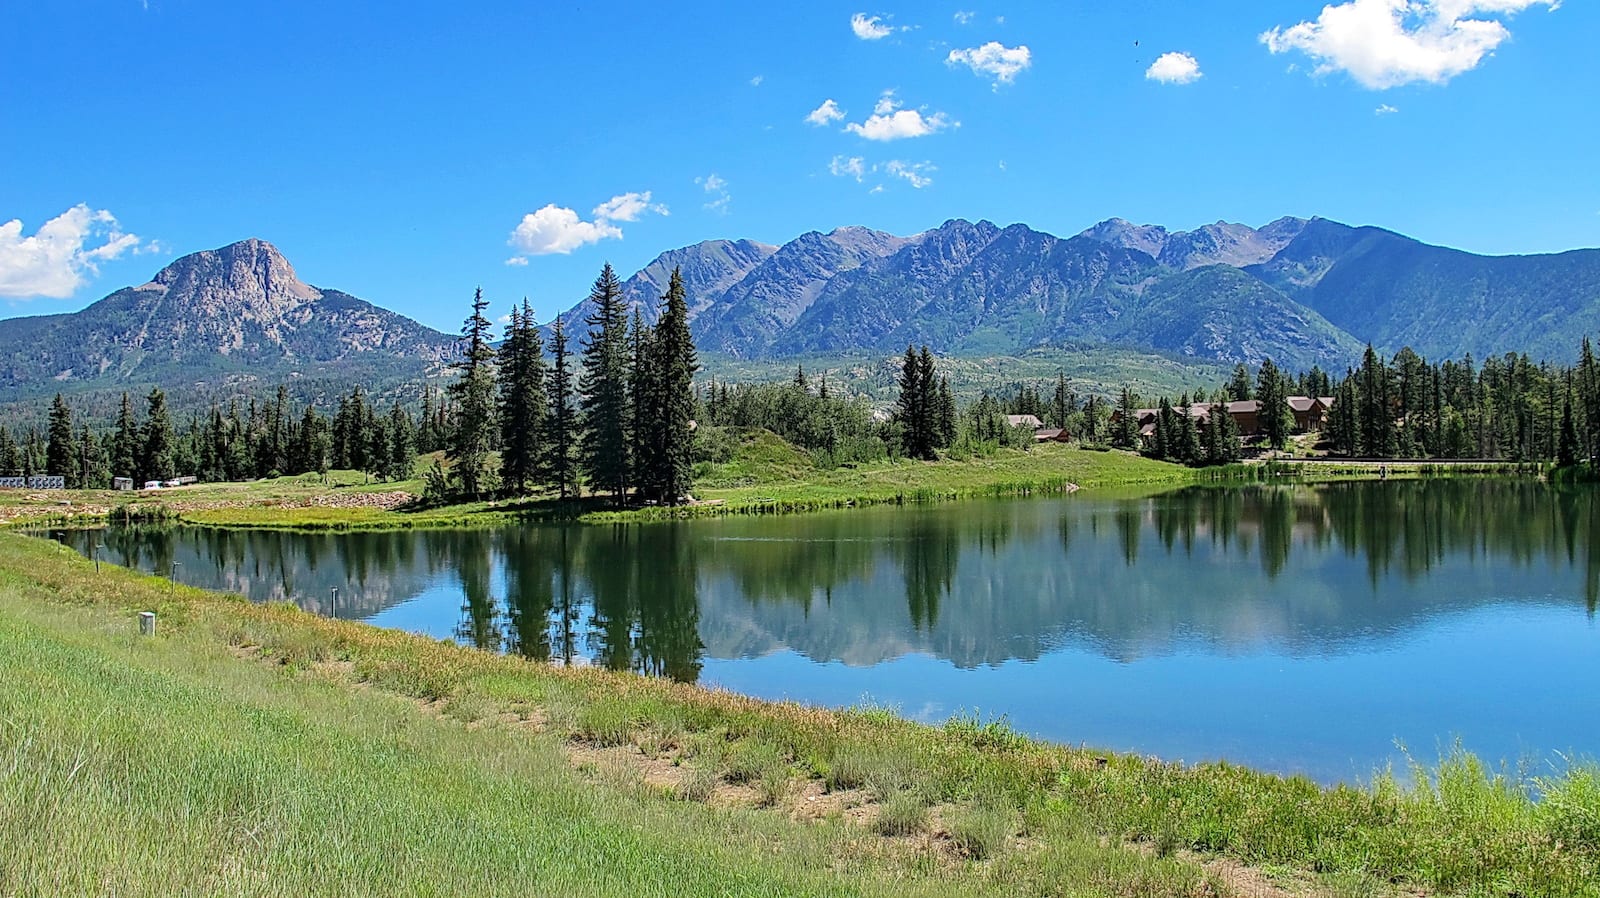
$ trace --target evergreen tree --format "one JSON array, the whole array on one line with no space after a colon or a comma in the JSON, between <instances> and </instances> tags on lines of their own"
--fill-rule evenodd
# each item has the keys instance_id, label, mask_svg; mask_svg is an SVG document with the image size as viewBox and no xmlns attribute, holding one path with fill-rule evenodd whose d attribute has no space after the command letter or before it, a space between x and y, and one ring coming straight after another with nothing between
<instances>
[{"instance_id":1,"label":"evergreen tree","mask_svg":"<svg viewBox=\"0 0 1600 898\"><path fill-rule=\"evenodd\" d=\"M1571 389L1569 387L1562 411L1556 461L1558 467L1570 467L1578 462L1578 441L1573 413Z\"/></svg>"},{"instance_id":2,"label":"evergreen tree","mask_svg":"<svg viewBox=\"0 0 1600 898\"><path fill-rule=\"evenodd\" d=\"M78 488L81 473L77 469L71 411L61 394L57 392L52 403L49 418L45 473L64 476L68 488Z\"/></svg>"},{"instance_id":3,"label":"evergreen tree","mask_svg":"<svg viewBox=\"0 0 1600 898\"><path fill-rule=\"evenodd\" d=\"M1177 433L1177 445L1174 454L1178 460L1191 465L1203 462L1204 458L1202 454L1195 416L1195 408L1189 397L1185 396L1177 413L1179 417Z\"/></svg>"},{"instance_id":4,"label":"evergreen tree","mask_svg":"<svg viewBox=\"0 0 1600 898\"><path fill-rule=\"evenodd\" d=\"M1249 372L1244 363L1238 363L1234 369L1227 390L1230 400L1235 401L1250 401L1253 397Z\"/></svg>"},{"instance_id":5,"label":"evergreen tree","mask_svg":"<svg viewBox=\"0 0 1600 898\"><path fill-rule=\"evenodd\" d=\"M656 390L660 385L659 374L655 369L656 355L652 342L655 332L644 324L638 308L633 312L629 343L631 357L628 391L628 427L632 486L643 494L652 472L660 463L655 429L660 425L657 413L660 403Z\"/></svg>"},{"instance_id":6,"label":"evergreen tree","mask_svg":"<svg viewBox=\"0 0 1600 898\"><path fill-rule=\"evenodd\" d=\"M670 279L663 310L650 343L653 362L651 376L652 389L653 465L641 484L663 504L678 505L691 492L694 427L693 377L699 366L688 323L688 304L680 269L675 268Z\"/></svg>"},{"instance_id":7,"label":"evergreen tree","mask_svg":"<svg viewBox=\"0 0 1600 898\"><path fill-rule=\"evenodd\" d=\"M1293 424L1292 413L1288 405L1285 381L1277 366L1269 358L1264 360L1258 372L1255 394L1259 403L1258 420L1262 435L1268 446L1274 449L1281 449L1285 446Z\"/></svg>"},{"instance_id":8,"label":"evergreen tree","mask_svg":"<svg viewBox=\"0 0 1600 898\"><path fill-rule=\"evenodd\" d=\"M500 409L502 456L502 481L508 491L518 494L526 493L538 479L547 398L545 394L543 347L529 304L524 300L521 310L514 307L501 352Z\"/></svg>"},{"instance_id":9,"label":"evergreen tree","mask_svg":"<svg viewBox=\"0 0 1600 898\"><path fill-rule=\"evenodd\" d=\"M630 464L627 426L628 412L628 379L627 312L620 281L608 262L594 283L588 298L594 309L585 320L590 329L582 347L582 371L579 381L580 407L582 414L582 463L584 472L592 490L610 492L616 502L622 499L628 487Z\"/></svg>"},{"instance_id":10,"label":"evergreen tree","mask_svg":"<svg viewBox=\"0 0 1600 898\"><path fill-rule=\"evenodd\" d=\"M1113 428L1111 440L1114 447L1124 449L1133 449L1137 446L1139 425L1136 419L1136 411L1131 391L1126 385L1120 395L1115 425Z\"/></svg>"},{"instance_id":11,"label":"evergreen tree","mask_svg":"<svg viewBox=\"0 0 1600 898\"><path fill-rule=\"evenodd\" d=\"M0 477L8 477L19 476L22 466L20 449L5 426L0 425Z\"/></svg>"},{"instance_id":12,"label":"evergreen tree","mask_svg":"<svg viewBox=\"0 0 1600 898\"><path fill-rule=\"evenodd\" d=\"M475 293L471 313L464 322L462 333L465 346L462 358L456 364L458 379L450 385L450 395L455 400L456 420L448 451L454 461L453 474L462 492L475 499L490 489L491 474L488 464L495 433L494 399L495 395L494 350L491 344L491 324L483 314L489 305L480 288Z\"/></svg>"},{"instance_id":13,"label":"evergreen tree","mask_svg":"<svg viewBox=\"0 0 1600 898\"><path fill-rule=\"evenodd\" d=\"M902 449L907 457L926 460L934 459L936 408L937 401L933 387L933 366L931 354L925 345L920 355L913 346L908 345L903 362L900 380L900 393L897 405L897 415L902 427Z\"/></svg>"},{"instance_id":14,"label":"evergreen tree","mask_svg":"<svg viewBox=\"0 0 1600 898\"><path fill-rule=\"evenodd\" d=\"M383 475L386 480L404 480L412 477L415 469L415 446L414 427L409 415L397 400L392 406L384 432L387 442L387 463Z\"/></svg>"},{"instance_id":15,"label":"evergreen tree","mask_svg":"<svg viewBox=\"0 0 1600 898\"><path fill-rule=\"evenodd\" d=\"M143 451L140 464L143 480L167 480L176 477L173 449L174 436L166 405L165 394L160 388L153 388L147 399L148 405L143 435Z\"/></svg>"},{"instance_id":16,"label":"evergreen tree","mask_svg":"<svg viewBox=\"0 0 1600 898\"><path fill-rule=\"evenodd\" d=\"M948 377L940 377L937 399L937 447L948 448L954 444L957 434L957 404L949 383Z\"/></svg>"},{"instance_id":17,"label":"evergreen tree","mask_svg":"<svg viewBox=\"0 0 1600 898\"><path fill-rule=\"evenodd\" d=\"M140 469L140 458L142 451L139 425L135 418L130 397L125 391L121 397L121 402L112 447L112 464L114 476L125 477L139 481L142 473Z\"/></svg>"},{"instance_id":18,"label":"evergreen tree","mask_svg":"<svg viewBox=\"0 0 1600 898\"><path fill-rule=\"evenodd\" d=\"M1597 364L1590 338L1586 335L1582 340L1577 377L1577 411L1581 411L1582 429L1582 455L1592 461L1600 454L1600 364Z\"/></svg>"},{"instance_id":19,"label":"evergreen tree","mask_svg":"<svg viewBox=\"0 0 1600 898\"><path fill-rule=\"evenodd\" d=\"M577 495L577 466L576 455L577 429L576 414L573 405L573 387L568 342L562 322L557 317L552 334L552 348L553 360L548 381L548 397L549 409L546 418L545 458L542 466L544 482L563 500Z\"/></svg>"}]
</instances>

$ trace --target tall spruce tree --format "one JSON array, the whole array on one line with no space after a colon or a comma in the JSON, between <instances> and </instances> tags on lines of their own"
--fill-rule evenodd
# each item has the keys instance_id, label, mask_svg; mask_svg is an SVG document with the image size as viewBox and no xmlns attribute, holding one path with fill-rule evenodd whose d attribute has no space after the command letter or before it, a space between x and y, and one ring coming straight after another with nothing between
<instances>
[{"instance_id":1,"label":"tall spruce tree","mask_svg":"<svg viewBox=\"0 0 1600 898\"><path fill-rule=\"evenodd\" d=\"M409 415L397 400L390 410L387 425L382 429L387 442L383 478L390 480L404 480L413 476L415 469L415 444L414 425Z\"/></svg>"},{"instance_id":2,"label":"tall spruce tree","mask_svg":"<svg viewBox=\"0 0 1600 898\"><path fill-rule=\"evenodd\" d=\"M19 476L22 468L20 449L6 426L0 424L0 477L12 477Z\"/></svg>"},{"instance_id":3,"label":"tall spruce tree","mask_svg":"<svg viewBox=\"0 0 1600 898\"><path fill-rule=\"evenodd\" d=\"M459 373L457 380L448 387L456 408L456 422L450 438L449 452L454 462L452 473L462 493L475 498L491 489L492 473L489 469L489 457L494 445L495 429L495 379L491 324L484 314L489 304L479 287L475 292L471 314L465 319L462 330L463 356L455 365Z\"/></svg>"},{"instance_id":4,"label":"tall spruce tree","mask_svg":"<svg viewBox=\"0 0 1600 898\"><path fill-rule=\"evenodd\" d=\"M551 342L552 363L547 384L548 400L542 479L562 499L577 496L577 423L573 400L573 382L568 341L563 324L558 317L554 325Z\"/></svg>"},{"instance_id":5,"label":"tall spruce tree","mask_svg":"<svg viewBox=\"0 0 1600 898\"><path fill-rule=\"evenodd\" d=\"M652 472L659 463L656 451L658 444L656 438L659 378L655 369L656 356L653 344L654 330L644 325L640 311L635 308L629 338L630 360L628 399L628 428L632 486L643 494Z\"/></svg>"},{"instance_id":6,"label":"tall spruce tree","mask_svg":"<svg viewBox=\"0 0 1600 898\"><path fill-rule=\"evenodd\" d=\"M688 303L680 268L674 268L664 300L664 307L649 344L652 361L651 382L651 425L654 429L652 466L641 483L660 503L672 505L681 504L690 493L692 486L693 442L695 429L693 379L699 365L688 322Z\"/></svg>"},{"instance_id":7,"label":"tall spruce tree","mask_svg":"<svg viewBox=\"0 0 1600 898\"><path fill-rule=\"evenodd\" d=\"M140 464L141 448L140 427L135 417L129 393L123 392L112 444L112 464L114 476L139 480L141 476Z\"/></svg>"},{"instance_id":8,"label":"tall spruce tree","mask_svg":"<svg viewBox=\"0 0 1600 898\"><path fill-rule=\"evenodd\" d=\"M77 488L81 475L77 468L71 410L61 394L57 392L52 403L49 415L45 473L64 477L69 488Z\"/></svg>"},{"instance_id":9,"label":"tall spruce tree","mask_svg":"<svg viewBox=\"0 0 1600 898\"><path fill-rule=\"evenodd\" d=\"M514 307L501 350L500 381L500 411L503 484L508 491L518 494L526 493L539 479L547 400L544 381L545 364L542 341L526 298L520 309Z\"/></svg>"},{"instance_id":10,"label":"tall spruce tree","mask_svg":"<svg viewBox=\"0 0 1600 898\"><path fill-rule=\"evenodd\" d=\"M1137 446L1139 426L1136 416L1136 410L1131 390L1124 385L1120 395L1116 415L1116 420L1112 429L1111 442L1114 447L1124 449L1133 449Z\"/></svg>"},{"instance_id":11,"label":"tall spruce tree","mask_svg":"<svg viewBox=\"0 0 1600 898\"><path fill-rule=\"evenodd\" d=\"M908 345L903 361L900 379L900 392L897 404L897 415L902 427L902 447L905 455L910 458L930 460L936 457L934 450L935 438L934 430L936 397L933 387L933 372L931 355L925 345L919 355L914 346Z\"/></svg>"},{"instance_id":12,"label":"tall spruce tree","mask_svg":"<svg viewBox=\"0 0 1600 898\"><path fill-rule=\"evenodd\" d=\"M1258 421L1262 435L1268 446L1274 449L1281 449L1285 446L1293 424L1292 413L1288 405L1286 381L1276 365L1269 358L1264 360L1258 371L1255 395L1259 404Z\"/></svg>"},{"instance_id":13,"label":"tall spruce tree","mask_svg":"<svg viewBox=\"0 0 1600 898\"><path fill-rule=\"evenodd\" d=\"M948 377L940 377L937 398L937 447L947 449L954 444L957 434L957 404L949 383Z\"/></svg>"},{"instance_id":14,"label":"tall spruce tree","mask_svg":"<svg viewBox=\"0 0 1600 898\"><path fill-rule=\"evenodd\" d=\"M174 434L167 409L165 395L161 388L153 388L147 399L148 406L143 431L143 450L140 463L141 477L145 480L167 480L176 477L174 454Z\"/></svg>"},{"instance_id":15,"label":"tall spruce tree","mask_svg":"<svg viewBox=\"0 0 1600 898\"><path fill-rule=\"evenodd\" d=\"M584 472L592 490L610 492L617 502L623 498L629 483L630 457L628 435L628 368L627 311L619 279L608 262L594 283L589 298L594 308L585 321L589 330L582 347L582 371L579 381L580 406L582 414L582 463Z\"/></svg>"}]
</instances>

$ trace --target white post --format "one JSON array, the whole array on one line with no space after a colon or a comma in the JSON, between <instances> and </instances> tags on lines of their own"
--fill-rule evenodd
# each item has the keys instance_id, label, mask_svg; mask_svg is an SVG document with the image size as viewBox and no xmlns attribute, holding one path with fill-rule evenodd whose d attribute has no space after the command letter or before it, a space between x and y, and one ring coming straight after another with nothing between
<instances>
[{"instance_id":1,"label":"white post","mask_svg":"<svg viewBox=\"0 0 1600 898\"><path fill-rule=\"evenodd\" d=\"M139 613L139 632L141 636L154 636L156 631L156 616L155 612L145 611Z\"/></svg>"}]
</instances>

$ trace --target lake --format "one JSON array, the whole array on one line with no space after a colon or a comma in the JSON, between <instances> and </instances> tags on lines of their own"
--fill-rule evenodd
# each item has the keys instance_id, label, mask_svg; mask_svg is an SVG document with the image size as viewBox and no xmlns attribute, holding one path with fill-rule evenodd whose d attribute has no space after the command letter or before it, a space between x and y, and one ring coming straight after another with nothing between
<instances>
[{"instance_id":1,"label":"lake","mask_svg":"<svg viewBox=\"0 0 1600 898\"><path fill-rule=\"evenodd\" d=\"M888 507L786 517L734 517L642 525L510 527L478 530L319 534L138 527L55 534L84 553L202 586L539 659L630 670L771 698L839 706L873 702L932 723L960 713L1004 718L1020 731L1056 741L1188 761L1223 759L1327 782L1361 780L1410 753L1428 763L1456 741L1492 761L1545 763L1600 753L1600 491L1495 478L1198 488L1138 498L1085 493L1067 498Z\"/></svg>"}]
</instances>

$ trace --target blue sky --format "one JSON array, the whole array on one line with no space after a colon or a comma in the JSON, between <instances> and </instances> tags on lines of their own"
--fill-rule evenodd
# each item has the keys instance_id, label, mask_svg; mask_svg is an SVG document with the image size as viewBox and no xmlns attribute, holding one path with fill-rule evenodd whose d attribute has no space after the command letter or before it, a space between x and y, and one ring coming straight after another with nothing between
<instances>
[{"instance_id":1,"label":"blue sky","mask_svg":"<svg viewBox=\"0 0 1600 898\"><path fill-rule=\"evenodd\" d=\"M1428 241L1493 254L1600 246L1600 121L1593 92L1600 83L1600 8L1586 0L1273 0L841 4L283 2L251 5L200 0L3 0L0 38L0 317L73 311L119 287L143 282L175 256L255 235L277 244L309 283L342 289L446 330L456 330L477 285L502 307L527 295L543 319L578 300L604 260L628 275L664 249L722 236L781 243L803 232L856 223L907 235L959 216L1070 234L1112 215L1182 229L1221 219L1258 225L1287 214L1382 225Z\"/></svg>"}]
</instances>

